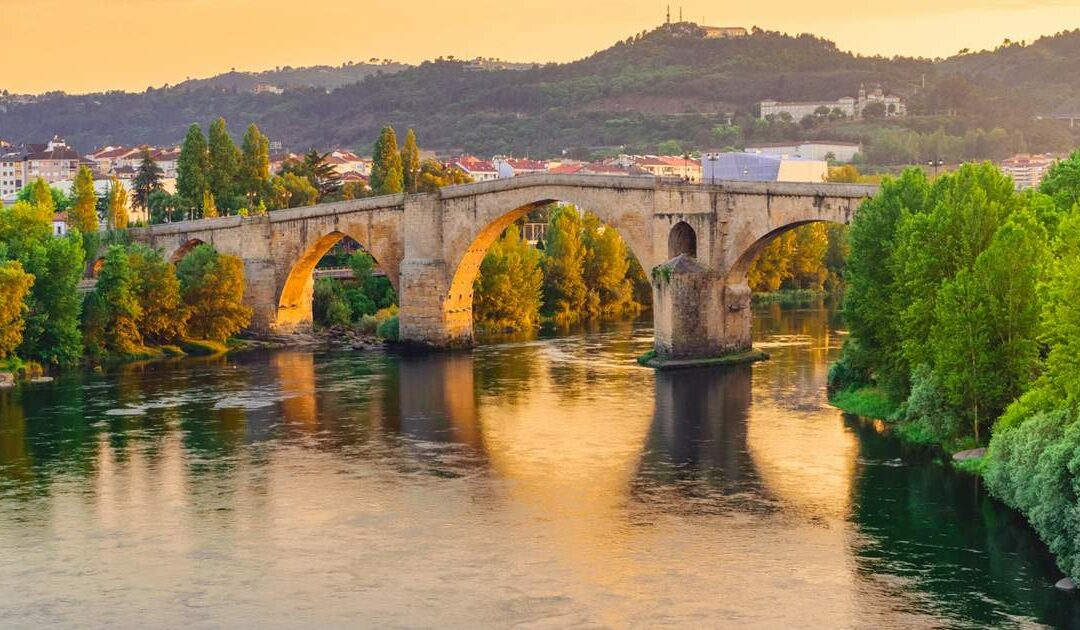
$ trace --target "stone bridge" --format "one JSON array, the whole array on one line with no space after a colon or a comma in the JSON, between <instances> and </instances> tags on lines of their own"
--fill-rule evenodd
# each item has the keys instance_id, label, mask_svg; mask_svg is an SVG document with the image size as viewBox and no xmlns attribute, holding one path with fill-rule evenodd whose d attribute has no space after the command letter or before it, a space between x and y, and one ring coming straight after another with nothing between
<instances>
[{"instance_id":1,"label":"stone bridge","mask_svg":"<svg viewBox=\"0 0 1080 630\"><path fill-rule=\"evenodd\" d=\"M671 183L653 178L542 174L443 188L438 193L385 196L271 212L268 216L220 218L165 224L130 231L134 239L158 249L175 262L201 242L244 260L247 285L245 299L254 310L253 332L283 334L311 329L313 273L316 263L344 236L353 238L373 256L399 293L401 340L439 347L468 346L473 340L473 284L486 251L506 228L535 208L553 202L571 203L594 214L619 232L647 273L652 270L657 353L676 358L711 357L750 349L750 293L745 275L754 258L772 240L790 229L813 222L849 223L861 201L876 192L873 186L838 184L719 182L713 184Z\"/></svg>"}]
</instances>

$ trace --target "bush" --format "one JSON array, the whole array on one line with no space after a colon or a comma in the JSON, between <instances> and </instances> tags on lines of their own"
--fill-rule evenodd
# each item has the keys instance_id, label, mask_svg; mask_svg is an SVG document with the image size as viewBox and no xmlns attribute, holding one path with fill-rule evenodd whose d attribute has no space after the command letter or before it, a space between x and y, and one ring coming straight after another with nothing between
<instances>
[{"instance_id":1,"label":"bush","mask_svg":"<svg viewBox=\"0 0 1080 630\"><path fill-rule=\"evenodd\" d=\"M912 377L912 390L905 406L903 421L914 426L906 430L912 435L917 435L921 438L913 441L932 443L948 443L964 433L968 424L958 417L949 404L941 388L938 378L928 366L922 365L914 370Z\"/></svg>"},{"instance_id":2,"label":"bush","mask_svg":"<svg viewBox=\"0 0 1080 630\"><path fill-rule=\"evenodd\" d=\"M195 339L183 339L180 343L180 349L185 353L196 356L204 356L221 354L228 351L228 347L224 344L216 341Z\"/></svg>"},{"instance_id":3,"label":"bush","mask_svg":"<svg viewBox=\"0 0 1080 630\"><path fill-rule=\"evenodd\" d=\"M376 332L377 336L388 341L399 341L399 319L397 315L395 315L378 325Z\"/></svg>"}]
</instances>

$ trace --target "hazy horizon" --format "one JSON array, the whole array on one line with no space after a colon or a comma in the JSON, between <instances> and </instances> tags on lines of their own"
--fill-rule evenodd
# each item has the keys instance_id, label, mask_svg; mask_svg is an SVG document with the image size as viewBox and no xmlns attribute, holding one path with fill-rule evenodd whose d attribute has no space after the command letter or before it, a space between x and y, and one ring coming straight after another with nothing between
<instances>
[{"instance_id":1,"label":"hazy horizon","mask_svg":"<svg viewBox=\"0 0 1080 630\"><path fill-rule=\"evenodd\" d=\"M663 22L666 2L600 0L553 10L535 5L519 7L488 0L478 0L466 8L373 0L363 6L336 7L312 15L309 6L277 0L106 0L94 4L67 0L40 0L30 3L0 0L0 22L10 25L7 49L29 51L33 63L15 64L6 69L0 88L21 94L57 90L80 93L114 90L138 91L231 71L259 72L282 66L340 65L344 62L386 58L409 63L451 55L461 58L492 57L521 62L565 62L577 60ZM976 50L997 47L1005 38L1028 41L1080 26L1080 0L957 0L944 7L934 0L911 0L904 5L876 7L851 15L844 6L806 6L793 0L776 0L770 10L745 6L718 7L710 0L695 0L682 3L682 18L707 25L757 27L794 34L809 33L833 40L841 49L864 55L947 57L965 48ZM672 4L672 19L679 19L679 4Z\"/></svg>"}]
</instances>

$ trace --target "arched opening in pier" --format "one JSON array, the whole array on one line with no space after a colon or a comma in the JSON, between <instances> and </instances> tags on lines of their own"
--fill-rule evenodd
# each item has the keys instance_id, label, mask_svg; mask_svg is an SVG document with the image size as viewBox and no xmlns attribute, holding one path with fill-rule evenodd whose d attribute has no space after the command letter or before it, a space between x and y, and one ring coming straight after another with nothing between
<instances>
[{"instance_id":1,"label":"arched opening in pier","mask_svg":"<svg viewBox=\"0 0 1080 630\"><path fill-rule=\"evenodd\" d=\"M669 233L668 244L668 260L672 259L680 255L685 255L696 258L697 256L697 236L695 231L689 224L684 221L680 221L673 226Z\"/></svg>"}]
</instances>

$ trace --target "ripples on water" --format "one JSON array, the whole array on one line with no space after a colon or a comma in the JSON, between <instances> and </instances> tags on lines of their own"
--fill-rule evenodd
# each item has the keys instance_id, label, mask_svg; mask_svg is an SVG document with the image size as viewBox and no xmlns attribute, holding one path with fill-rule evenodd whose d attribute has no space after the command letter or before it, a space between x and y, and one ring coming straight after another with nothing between
<instances>
[{"instance_id":1,"label":"ripples on water","mask_svg":"<svg viewBox=\"0 0 1080 630\"><path fill-rule=\"evenodd\" d=\"M103 376L83 375L0 395L0 622L5 627L101 626L120 627L578 627L958 627L1066 625L1078 619L1075 601L1050 588L1057 575L1044 549L1016 516L989 501L971 478L959 476L826 406L823 391L828 365L841 343L836 321L825 309L771 310L759 312L754 336L774 359L752 367L656 374L632 363L652 342L648 326L624 322L566 336L485 346L472 353L405 359L378 353L281 352L123 366Z\"/></svg>"}]
</instances>

